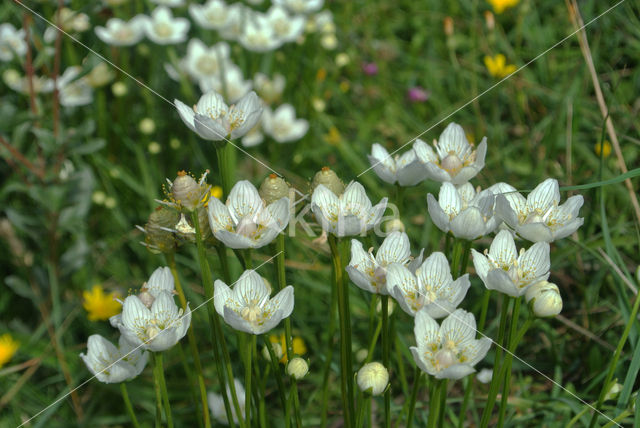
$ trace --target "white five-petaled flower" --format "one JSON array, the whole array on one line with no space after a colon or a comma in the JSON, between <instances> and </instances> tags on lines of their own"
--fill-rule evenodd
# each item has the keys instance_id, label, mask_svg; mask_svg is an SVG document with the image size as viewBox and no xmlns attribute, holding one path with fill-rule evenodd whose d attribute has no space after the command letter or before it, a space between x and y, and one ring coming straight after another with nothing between
<instances>
[{"instance_id":1,"label":"white five-petaled flower","mask_svg":"<svg viewBox=\"0 0 640 428\"><path fill-rule=\"evenodd\" d=\"M266 19L270 24L276 37L284 42L293 42L301 35L304 30L306 21L305 17L301 15L293 16L288 13L286 9L278 5L273 5L266 13Z\"/></svg>"},{"instance_id":2,"label":"white five-petaled flower","mask_svg":"<svg viewBox=\"0 0 640 428\"><path fill-rule=\"evenodd\" d=\"M504 184L505 193L497 196L496 207L497 213L506 224L515 230L517 234L523 238L533 242L549 242L566 237L576 231L583 223L584 219L577 216L584 201L582 195L575 195L571 197L563 204L559 206L560 198L559 188L557 180L550 178L542 182L530 193L526 199L512 187Z\"/></svg>"},{"instance_id":3,"label":"white five-petaled flower","mask_svg":"<svg viewBox=\"0 0 640 428\"><path fill-rule=\"evenodd\" d=\"M267 104L271 104L279 100L285 88L286 81L283 75L278 73L274 74L272 79L262 73L255 73L253 80L253 86L260 97Z\"/></svg>"},{"instance_id":4,"label":"white five-petaled flower","mask_svg":"<svg viewBox=\"0 0 640 428\"><path fill-rule=\"evenodd\" d=\"M469 240L473 240L493 232L499 224L499 220L494 215L494 208L495 196L489 188L478 193L469 182L457 188L449 182L444 182L441 186L437 202L433 194L428 194L427 198L429 215L436 226L446 233L450 231L455 237Z\"/></svg>"},{"instance_id":5,"label":"white five-petaled flower","mask_svg":"<svg viewBox=\"0 0 640 428\"><path fill-rule=\"evenodd\" d=\"M383 198L377 205L373 206L366 194L364 187L356 181L352 181L342 194L338 196L322 184L317 186L312 194L311 207L316 219L324 230L333 234L338 237L350 236L364 233L372 228L380 222L387 205L387 197Z\"/></svg>"},{"instance_id":6,"label":"white five-petaled flower","mask_svg":"<svg viewBox=\"0 0 640 428\"><path fill-rule=\"evenodd\" d=\"M492 343L490 339L485 337L476 341L476 322L472 313L459 309L449 315L440 325L424 310L417 313L415 319L414 332L417 346L410 348L417 366L422 370L438 379L447 379L456 380L475 372L474 366L485 357Z\"/></svg>"},{"instance_id":7,"label":"white five-petaled flower","mask_svg":"<svg viewBox=\"0 0 640 428\"><path fill-rule=\"evenodd\" d=\"M262 103L253 90L247 94L234 105L228 107L219 93L212 91L203 95L195 106L191 108L176 99L174 103L183 122L203 139L214 141L224 140L229 136L233 139L243 136L253 128L260 119L263 108Z\"/></svg>"},{"instance_id":8,"label":"white five-petaled flower","mask_svg":"<svg viewBox=\"0 0 640 428\"><path fill-rule=\"evenodd\" d=\"M200 88L204 93L212 91L225 94L226 99L231 103L237 102L251 90L252 86L252 82L244 79L241 69L233 64L229 63L224 66L224 73L221 72L217 75L204 78L199 81Z\"/></svg>"},{"instance_id":9,"label":"white five-petaled flower","mask_svg":"<svg viewBox=\"0 0 640 428\"><path fill-rule=\"evenodd\" d=\"M318 11L323 5L324 0L273 0L273 4L283 6L285 7L293 13L304 14Z\"/></svg>"},{"instance_id":10,"label":"white five-petaled flower","mask_svg":"<svg viewBox=\"0 0 640 428\"><path fill-rule=\"evenodd\" d=\"M185 69L193 79L198 81L209 78L219 78L223 69L227 67L229 63L230 47L226 42L219 42L208 48L200 39L193 38L188 42L187 49L187 54L183 61Z\"/></svg>"},{"instance_id":11,"label":"white five-petaled flower","mask_svg":"<svg viewBox=\"0 0 640 428\"><path fill-rule=\"evenodd\" d=\"M93 101L93 89L90 85L86 76L78 77L82 70L80 66L71 66L66 69L57 81L60 104L67 107L83 106L89 104Z\"/></svg>"},{"instance_id":12,"label":"white five-petaled flower","mask_svg":"<svg viewBox=\"0 0 640 428\"><path fill-rule=\"evenodd\" d=\"M81 353L80 356L90 371L100 381L106 383L117 383L132 379L138 376L142 371L146 365L148 358L148 353L134 347L126 340L124 336L120 336L118 348L105 338L103 336L95 334L90 336L87 343L87 354Z\"/></svg>"},{"instance_id":13,"label":"white five-petaled flower","mask_svg":"<svg viewBox=\"0 0 640 428\"><path fill-rule=\"evenodd\" d=\"M262 125L264 132L275 140L280 143L284 143L296 141L302 138L307 132L309 128L309 124L307 120L303 119L296 119L294 107L290 104L283 104L274 111L268 108L265 109L262 119Z\"/></svg>"},{"instance_id":14,"label":"white five-petaled flower","mask_svg":"<svg viewBox=\"0 0 640 428\"><path fill-rule=\"evenodd\" d=\"M21 58L26 54L27 46L25 39L25 34L23 29L16 29L11 23L0 24L0 61L10 61L14 56Z\"/></svg>"},{"instance_id":15,"label":"white five-petaled flower","mask_svg":"<svg viewBox=\"0 0 640 428\"><path fill-rule=\"evenodd\" d=\"M507 230L501 230L492 241L489 251L484 254L472 249L473 261L477 274L481 278L487 289L496 290L513 297L518 297L524 294L531 285L548 279L550 264L550 248L547 242L539 242L533 245L527 250L521 249L518 254L512 233Z\"/></svg>"},{"instance_id":16,"label":"white five-petaled flower","mask_svg":"<svg viewBox=\"0 0 640 428\"><path fill-rule=\"evenodd\" d=\"M484 166L487 147L486 137L483 138L476 151L468 141L462 127L455 123L450 123L441 134L439 140L434 142L435 151L423 141L419 139L415 142L413 148L420 161L424 163L429 177L435 181L446 182L451 182L456 185L464 184L476 175Z\"/></svg>"},{"instance_id":17,"label":"white five-petaled flower","mask_svg":"<svg viewBox=\"0 0 640 428\"><path fill-rule=\"evenodd\" d=\"M255 52L266 52L274 50L281 46L283 42L276 34L271 22L264 15L256 13L251 13L251 17L245 20L243 30L239 37L238 41L248 50Z\"/></svg>"},{"instance_id":18,"label":"white five-petaled flower","mask_svg":"<svg viewBox=\"0 0 640 428\"><path fill-rule=\"evenodd\" d=\"M174 18L171 10L164 6L158 6L152 13L151 18L144 21L144 27L147 37L156 44L164 45L181 43L186 40L187 35L190 25L189 20L185 18L179 17Z\"/></svg>"},{"instance_id":19,"label":"white five-petaled flower","mask_svg":"<svg viewBox=\"0 0 640 428\"><path fill-rule=\"evenodd\" d=\"M215 237L229 247L235 249L260 248L270 243L288 224L290 215L288 198L284 197L268 205L263 201L255 187L248 181L244 180L236 183L230 192L225 205L219 200L212 196L209 201L208 208L209 224Z\"/></svg>"},{"instance_id":20,"label":"white five-petaled flower","mask_svg":"<svg viewBox=\"0 0 640 428\"><path fill-rule=\"evenodd\" d=\"M418 159L414 150L412 149L399 156L390 155L386 149L378 143L372 144L372 152L368 157L370 163L375 173L384 181L391 184L397 183L401 186L413 186L421 182L427 178L426 169L422 162Z\"/></svg>"},{"instance_id":21,"label":"white five-petaled flower","mask_svg":"<svg viewBox=\"0 0 640 428\"><path fill-rule=\"evenodd\" d=\"M360 288L368 292L387 295L390 294L387 288L387 267L393 263L398 263L402 265L409 264L409 270L414 271L422 262L422 252L418 258L410 262L410 247L408 235L403 232L396 231L389 234L382 243L374 257L372 248L366 253L360 241L352 239L351 244L351 259L349 265L345 268L352 281Z\"/></svg>"},{"instance_id":22,"label":"white five-petaled flower","mask_svg":"<svg viewBox=\"0 0 640 428\"><path fill-rule=\"evenodd\" d=\"M106 23L106 27L98 26L94 30L99 39L110 46L131 46L137 44L144 36L144 31L145 23L149 18L144 15L137 15L128 21L124 21L118 18L111 18Z\"/></svg>"},{"instance_id":23,"label":"white five-petaled flower","mask_svg":"<svg viewBox=\"0 0 640 428\"><path fill-rule=\"evenodd\" d=\"M211 410L213 416L220 424L229 425L225 408L223 395L211 392L210 392L207 394L209 407ZM240 410L245 408L246 393L243 386L238 379L234 379L235 390ZM231 406L231 411L233 419L236 424L238 423L238 418L236 413L235 406ZM226 385L226 392L229 402L233 399L229 385Z\"/></svg>"},{"instance_id":24,"label":"white five-petaled flower","mask_svg":"<svg viewBox=\"0 0 640 428\"><path fill-rule=\"evenodd\" d=\"M233 289L219 279L214 282L216 298L214 300L216 310L230 326L237 330L256 335L266 333L275 327L282 319L286 318L292 313L294 306L294 290L293 286L287 286L272 298L269 297L270 289L263 278L253 270L246 270L237 281Z\"/></svg>"},{"instance_id":25,"label":"white five-petaled flower","mask_svg":"<svg viewBox=\"0 0 640 428\"><path fill-rule=\"evenodd\" d=\"M54 83L52 79L35 75L30 79L26 76L22 75L14 69L7 69L2 74L2 79L6 85L15 91L27 95L30 93L30 88L33 88L34 93L48 93L54 90Z\"/></svg>"},{"instance_id":26,"label":"white five-petaled flower","mask_svg":"<svg viewBox=\"0 0 640 428\"><path fill-rule=\"evenodd\" d=\"M225 2L221 0L209 0L204 5L194 4L189 4L189 13L197 24L204 29L214 30L218 30L224 27L227 23L229 11L229 8Z\"/></svg>"},{"instance_id":27,"label":"white five-petaled flower","mask_svg":"<svg viewBox=\"0 0 640 428\"><path fill-rule=\"evenodd\" d=\"M413 316L422 309L433 318L440 318L454 311L464 298L470 286L468 274L463 275L454 281L451 273L449 264L444 254L440 252L435 252L430 255L414 273L406 267L400 264L391 264L387 269L387 288L389 292L398 302L403 310Z\"/></svg>"}]
</instances>

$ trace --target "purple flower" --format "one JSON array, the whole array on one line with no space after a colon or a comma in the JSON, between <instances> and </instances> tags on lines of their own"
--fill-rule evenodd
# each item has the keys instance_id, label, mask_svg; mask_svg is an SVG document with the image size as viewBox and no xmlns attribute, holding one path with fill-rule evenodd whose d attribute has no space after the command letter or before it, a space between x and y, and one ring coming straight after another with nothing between
<instances>
[{"instance_id":1,"label":"purple flower","mask_svg":"<svg viewBox=\"0 0 640 428\"><path fill-rule=\"evenodd\" d=\"M414 103L424 102L428 100L430 96L430 92L419 86L415 86L408 89L407 94L408 100Z\"/></svg>"},{"instance_id":2,"label":"purple flower","mask_svg":"<svg viewBox=\"0 0 640 428\"><path fill-rule=\"evenodd\" d=\"M371 76L376 75L378 72L378 67L376 63L372 62L368 63L363 63L362 65L362 69L365 74Z\"/></svg>"}]
</instances>

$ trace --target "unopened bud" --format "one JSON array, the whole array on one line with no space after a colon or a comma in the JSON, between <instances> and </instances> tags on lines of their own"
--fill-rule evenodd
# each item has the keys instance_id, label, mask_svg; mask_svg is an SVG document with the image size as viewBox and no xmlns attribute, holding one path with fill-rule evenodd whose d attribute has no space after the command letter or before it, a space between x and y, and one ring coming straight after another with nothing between
<instances>
[{"instance_id":1,"label":"unopened bud","mask_svg":"<svg viewBox=\"0 0 640 428\"><path fill-rule=\"evenodd\" d=\"M143 304L148 308L151 308L152 305L155 300L155 297L150 293L146 290L145 290L138 294L138 297Z\"/></svg>"},{"instance_id":2,"label":"unopened bud","mask_svg":"<svg viewBox=\"0 0 640 428\"><path fill-rule=\"evenodd\" d=\"M405 232L405 227L402 221L401 220L396 218L396 219L389 220L389 221L385 223L385 230L387 233L391 233L395 231L404 232Z\"/></svg>"},{"instance_id":3,"label":"unopened bud","mask_svg":"<svg viewBox=\"0 0 640 428\"><path fill-rule=\"evenodd\" d=\"M383 393L388 385L389 377L388 371L380 362L372 362L363 366L357 373L357 383L360 390L375 396Z\"/></svg>"},{"instance_id":4,"label":"unopened bud","mask_svg":"<svg viewBox=\"0 0 640 428\"><path fill-rule=\"evenodd\" d=\"M612 400L616 399L622 389L622 385L616 381L614 379L614 381L606 394L604 399L605 401Z\"/></svg>"},{"instance_id":5,"label":"unopened bud","mask_svg":"<svg viewBox=\"0 0 640 428\"><path fill-rule=\"evenodd\" d=\"M490 11L488 10L484 12L484 16L487 29L489 30L493 30L495 26L495 19L494 14Z\"/></svg>"},{"instance_id":6,"label":"unopened bud","mask_svg":"<svg viewBox=\"0 0 640 428\"><path fill-rule=\"evenodd\" d=\"M299 357L294 357L296 358L291 359L287 365L287 373L295 379L298 380L302 379L307 374L309 370L308 363L303 359Z\"/></svg>"},{"instance_id":7,"label":"unopened bud","mask_svg":"<svg viewBox=\"0 0 640 428\"><path fill-rule=\"evenodd\" d=\"M272 348L272 350L277 361L279 361L282 357L283 356L283 352L281 344L272 342L271 344ZM266 344L263 348L262 353L263 357L268 361L272 361L267 347Z\"/></svg>"},{"instance_id":8,"label":"unopened bud","mask_svg":"<svg viewBox=\"0 0 640 428\"><path fill-rule=\"evenodd\" d=\"M148 135L152 134L155 130L156 127L154 122L153 119L147 117L142 119L139 124L139 129L143 134Z\"/></svg>"},{"instance_id":9,"label":"unopened bud","mask_svg":"<svg viewBox=\"0 0 640 428\"><path fill-rule=\"evenodd\" d=\"M117 97L121 97L127 94L128 90L128 89L125 83L121 82L116 82L112 85L111 89L113 94Z\"/></svg>"},{"instance_id":10,"label":"unopened bud","mask_svg":"<svg viewBox=\"0 0 640 428\"><path fill-rule=\"evenodd\" d=\"M189 211L193 211L193 210L205 203L204 199L208 191L208 186L199 184L196 180L184 171L179 171L176 178L172 183L170 191L175 203Z\"/></svg>"},{"instance_id":11,"label":"unopened bud","mask_svg":"<svg viewBox=\"0 0 640 428\"><path fill-rule=\"evenodd\" d=\"M539 317L552 317L558 315L561 311L563 306L562 299L560 295L558 287L554 284L546 281L542 281L530 286L527 290L525 296L526 300L531 306L535 315Z\"/></svg>"},{"instance_id":12,"label":"unopened bud","mask_svg":"<svg viewBox=\"0 0 640 428\"><path fill-rule=\"evenodd\" d=\"M364 362L368 355L368 350L364 348L362 348L356 352L355 357L357 362L360 363Z\"/></svg>"},{"instance_id":13,"label":"unopened bud","mask_svg":"<svg viewBox=\"0 0 640 428\"><path fill-rule=\"evenodd\" d=\"M150 214L148 221L144 228L146 234L145 241L150 251L156 253L168 253L175 251L176 241L173 233L164 229L165 228L173 229L178 221L179 217L177 212L166 207L159 207Z\"/></svg>"},{"instance_id":14,"label":"unopened bud","mask_svg":"<svg viewBox=\"0 0 640 428\"><path fill-rule=\"evenodd\" d=\"M320 171L316 173L313 179L311 186L311 192L313 192L319 185L323 185L333 192L336 196L340 196L344 192L345 188L344 183L340 179L335 172L328 167L323 167Z\"/></svg>"},{"instance_id":15,"label":"unopened bud","mask_svg":"<svg viewBox=\"0 0 640 428\"><path fill-rule=\"evenodd\" d=\"M260 196L265 202L268 205L280 199L289 195L289 187L285 181L280 177L275 174L270 174L263 182L260 187L259 192Z\"/></svg>"},{"instance_id":16,"label":"unopened bud","mask_svg":"<svg viewBox=\"0 0 640 428\"><path fill-rule=\"evenodd\" d=\"M449 16L444 17L443 26L444 33L448 36L449 36L453 35L454 29L454 23L453 19Z\"/></svg>"}]
</instances>

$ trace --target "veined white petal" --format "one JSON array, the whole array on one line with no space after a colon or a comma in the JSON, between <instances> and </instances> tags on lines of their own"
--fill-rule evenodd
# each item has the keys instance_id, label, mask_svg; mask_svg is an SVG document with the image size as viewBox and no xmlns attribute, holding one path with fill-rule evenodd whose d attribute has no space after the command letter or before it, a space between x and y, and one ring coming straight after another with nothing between
<instances>
[{"instance_id":1,"label":"veined white petal","mask_svg":"<svg viewBox=\"0 0 640 428\"><path fill-rule=\"evenodd\" d=\"M548 243L544 242L538 242L532 246L518 257L518 267L522 272L522 280L530 280L536 277L543 275L549 271L550 267L550 247Z\"/></svg>"},{"instance_id":2,"label":"veined white petal","mask_svg":"<svg viewBox=\"0 0 640 428\"><path fill-rule=\"evenodd\" d=\"M236 312L228 306L224 306L223 317L226 323L234 329L240 331L252 334L260 334L260 332L257 325L252 324L243 318Z\"/></svg>"},{"instance_id":3,"label":"veined white petal","mask_svg":"<svg viewBox=\"0 0 640 428\"><path fill-rule=\"evenodd\" d=\"M372 205L371 202L367 196L364 188L361 184L353 180L346 188L343 194L340 198L340 204L341 212L346 213L344 214L350 213L364 219Z\"/></svg>"},{"instance_id":4,"label":"veined white petal","mask_svg":"<svg viewBox=\"0 0 640 428\"><path fill-rule=\"evenodd\" d=\"M169 267L159 267L153 272L146 285L146 287L151 294L155 297L162 291L171 293L174 289L174 280L173 276Z\"/></svg>"},{"instance_id":5,"label":"veined white petal","mask_svg":"<svg viewBox=\"0 0 640 428\"><path fill-rule=\"evenodd\" d=\"M451 221L451 231L455 237L470 240L474 240L484 235L485 233L485 223L482 214L478 208L474 207L470 207L464 210Z\"/></svg>"},{"instance_id":6,"label":"veined white petal","mask_svg":"<svg viewBox=\"0 0 640 428\"><path fill-rule=\"evenodd\" d=\"M151 313L154 321L155 321L159 328L164 329L175 327L176 320L179 316L179 310L172 295L167 292L163 291L158 294L158 295L153 302L151 309Z\"/></svg>"},{"instance_id":7,"label":"veined white petal","mask_svg":"<svg viewBox=\"0 0 640 428\"><path fill-rule=\"evenodd\" d=\"M449 224L450 220L449 216L442 208L438 202L432 194L427 194L427 200L428 212L430 216L433 223L441 230L446 233L451 229Z\"/></svg>"},{"instance_id":8,"label":"veined white petal","mask_svg":"<svg viewBox=\"0 0 640 428\"><path fill-rule=\"evenodd\" d=\"M392 263L402 263L406 262L410 255L410 246L409 239L406 233L397 231L394 231L387 236L381 245L376 255L376 260L378 264L385 265Z\"/></svg>"},{"instance_id":9,"label":"veined white petal","mask_svg":"<svg viewBox=\"0 0 640 428\"><path fill-rule=\"evenodd\" d=\"M121 320L123 328L137 335L144 332L147 324L152 318L151 312L140 300L137 296L131 295L126 298L123 303L122 317Z\"/></svg>"},{"instance_id":10,"label":"veined white petal","mask_svg":"<svg viewBox=\"0 0 640 428\"><path fill-rule=\"evenodd\" d=\"M423 358L420 351L417 347L410 347L410 350L417 366L423 371L431 375L433 375L436 373L431 366L427 364L425 360Z\"/></svg>"},{"instance_id":11,"label":"veined white petal","mask_svg":"<svg viewBox=\"0 0 640 428\"><path fill-rule=\"evenodd\" d=\"M477 274L484 282L490 269L492 268L486 256L479 252L474 249L471 249L472 252L473 262Z\"/></svg>"},{"instance_id":12,"label":"veined white petal","mask_svg":"<svg viewBox=\"0 0 640 428\"><path fill-rule=\"evenodd\" d=\"M369 230L376 225L379 224L386 209L387 205L388 198L384 197L379 203L369 209L368 217L366 221L367 225L366 229Z\"/></svg>"},{"instance_id":13,"label":"veined white petal","mask_svg":"<svg viewBox=\"0 0 640 428\"><path fill-rule=\"evenodd\" d=\"M462 207L462 200L456 189L454 185L449 182L444 182L441 186L439 192L438 202L443 211L449 216L449 219L453 219L457 215L458 215Z\"/></svg>"},{"instance_id":14,"label":"veined white petal","mask_svg":"<svg viewBox=\"0 0 640 428\"><path fill-rule=\"evenodd\" d=\"M243 272L234 287L233 293L241 308L247 306L268 300L270 291L261 276L255 272L255 270L250 269Z\"/></svg>"},{"instance_id":15,"label":"veined white petal","mask_svg":"<svg viewBox=\"0 0 640 428\"><path fill-rule=\"evenodd\" d=\"M529 212L535 211L540 215L544 215L547 211L560 201L560 196L558 183L556 179L549 178L541 183L531 192L527 198L527 207Z\"/></svg>"},{"instance_id":16,"label":"veined white petal","mask_svg":"<svg viewBox=\"0 0 640 428\"><path fill-rule=\"evenodd\" d=\"M214 283L214 305L217 313L222 316L224 315L224 306L227 305L227 302L233 299L232 295L233 293L229 286L221 280L216 280Z\"/></svg>"},{"instance_id":17,"label":"veined white petal","mask_svg":"<svg viewBox=\"0 0 640 428\"><path fill-rule=\"evenodd\" d=\"M208 116L200 114L195 114L194 121L195 131L201 138L212 141L217 141L224 140L228 134L227 126L220 120L215 120Z\"/></svg>"},{"instance_id":18,"label":"veined white petal","mask_svg":"<svg viewBox=\"0 0 640 428\"><path fill-rule=\"evenodd\" d=\"M472 314L462 309L457 309L446 318L441 324L440 333L443 341L450 341L456 344L456 345L465 344L469 341L475 339L477 331L475 318Z\"/></svg>"},{"instance_id":19,"label":"veined white petal","mask_svg":"<svg viewBox=\"0 0 640 428\"><path fill-rule=\"evenodd\" d=\"M422 306L424 302L424 298L417 279L412 272L408 270L404 265L393 263L388 266L386 278L387 282L387 289L390 293L398 302L405 312L413 316Z\"/></svg>"},{"instance_id":20,"label":"veined white petal","mask_svg":"<svg viewBox=\"0 0 640 428\"><path fill-rule=\"evenodd\" d=\"M546 224L539 222L534 222L536 223L531 223L519 225L515 228L516 232L519 236L532 242L550 242L554 239L552 231Z\"/></svg>"},{"instance_id":21,"label":"veined white petal","mask_svg":"<svg viewBox=\"0 0 640 428\"><path fill-rule=\"evenodd\" d=\"M440 328L436 320L429 316L425 310L420 310L416 312L414 323L414 334L418 348L423 349L434 343L440 342L440 334L439 332Z\"/></svg>"},{"instance_id":22,"label":"veined white petal","mask_svg":"<svg viewBox=\"0 0 640 428\"><path fill-rule=\"evenodd\" d=\"M365 291L372 293L384 294L388 294L385 285L385 287L377 288L372 285L371 278L363 273L364 272L354 266L350 265L345 267L345 270L354 284Z\"/></svg>"},{"instance_id":23,"label":"veined white petal","mask_svg":"<svg viewBox=\"0 0 640 428\"><path fill-rule=\"evenodd\" d=\"M221 230L228 230L233 228L233 222L229 214L228 207L215 197L211 196L208 203L208 212L209 224L211 229L214 233Z\"/></svg>"},{"instance_id":24,"label":"veined white petal","mask_svg":"<svg viewBox=\"0 0 640 428\"><path fill-rule=\"evenodd\" d=\"M424 164L430 163L434 163L438 161L438 158L432 148L426 143L420 139L416 139L413 145L413 149L415 152L418 159Z\"/></svg>"},{"instance_id":25,"label":"veined white petal","mask_svg":"<svg viewBox=\"0 0 640 428\"><path fill-rule=\"evenodd\" d=\"M516 246L511 232L502 229L495 237L490 246L489 253L492 259L501 267L506 267L511 266L518 256Z\"/></svg>"},{"instance_id":26,"label":"veined white petal","mask_svg":"<svg viewBox=\"0 0 640 428\"><path fill-rule=\"evenodd\" d=\"M195 132L196 130L194 120L195 113L192 108L189 107L178 99L174 99L174 104L178 112L181 119L185 124L188 128Z\"/></svg>"},{"instance_id":27,"label":"veined white petal","mask_svg":"<svg viewBox=\"0 0 640 428\"><path fill-rule=\"evenodd\" d=\"M274 296L269 302L269 307L274 311L281 311L281 316L278 322L284 318L286 318L290 316L294 308L294 286L287 286Z\"/></svg>"},{"instance_id":28,"label":"veined white petal","mask_svg":"<svg viewBox=\"0 0 640 428\"><path fill-rule=\"evenodd\" d=\"M419 279L424 288L427 284L437 290L438 290L446 286L453 281L449 264L444 254L440 252L434 252L426 259L420 268L416 271L416 275Z\"/></svg>"},{"instance_id":29,"label":"veined white petal","mask_svg":"<svg viewBox=\"0 0 640 428\"><path fill-rule=\"evenodd\" d=\"M518 297L524 294L525 289L519 289L513 281L505 271L501 269L491 269L488 273L484 282L486 288L492 290L496 290L513 297Z\"/></svg>"},{"instance_id":30,"label":"veined white petal","mask_svg":"<svg viewBox=\"0 0 640 428\"><path fill-rule=\"evenodd\" d=\"M455 380L460 379L476 371L472 366L465 364L455 364L438 372L433 375L438 379L448 379Z\"/></svg>"},{"instance_id":31,"label":"veined white petal","mask_svg":"<svg viewBox=\"0 0 640 428\"><path fill-rule=\"evenodd\" d=\"M340 205L338 197L333 192L323 185L317 186L312 195L312 209L318 207L325 219L334 224L337 222L340 209ZM318 217L316 213L316 218Z\"/></svg>"},{"instance_id":32,"label":"veined white petal","mask_svg":"<svg viewBox=\"0 0 640 428\"><path fill-rule=\"evenodd\" d=\"M434 163L425 163L426 172L429 178L435 181L442 182L448 182L452 181L451 175L446 171Z\"/></svg>"},{"instance_id":33,"label":"veined white petal","mask_svg":"<svg viewBox=\"0 0 640 428\"><path fill-rule=\"evenodd\" d=\"M244 218L252 218L257 215L264 205L264 204L255 186L245 179L236 183L230 192L227 202L227 205L233 218L237 221Z\"/></svg>"}]
</instances>

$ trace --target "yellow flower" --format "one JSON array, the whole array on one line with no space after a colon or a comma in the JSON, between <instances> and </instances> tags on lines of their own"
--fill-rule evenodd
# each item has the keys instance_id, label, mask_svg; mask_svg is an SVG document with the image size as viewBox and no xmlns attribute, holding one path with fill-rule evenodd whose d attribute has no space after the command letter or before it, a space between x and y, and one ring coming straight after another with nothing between
<instances>
[{"instance_id":1,"label":"yellow flower","mask_svg":"<svg viewBox=\"0 0 640 428\"><path fill-rule=\"evenodd\" d=\"M9 362L19 347L19 343L13 339L9 333L0 336L0 367Z\"/></svg>"},{"instance_id":2,"label":"yellow flower","mask_svg":"<svg viewBox=\"0 0 640 428\"><path fill-rule=\"evenodd\" d=\"M500 14L506 10L507 9L516 6L519 2L519 0L488 0L489 4L490 3L494 10L496 14Z\"/></svg>"},{"instance_id":3,"label":"yellow flower","mask_svg":"<svg viewBox=\"0 0 640 428\"><path fill-rule=\"evenodd\" d=\"M487 56L484 57L484 63L490 74L494 77L501 79L512 73L516 70L516 66L512 64L506 64L506 57L502 54L498 54L493 57Z\"/></svg>"},{"instance_id":4,"label":"yellow flower","mask_svg":"<svg viewBox=\"0 0 640 428\"><path fill-rule=\"evenodd\" d=\"M612 148L610 143L608 140L604 140L601 147L601 142L596 143L594 147L594 151L599 158L602 155L603 158L607 158L611 153Z\"/></svg>"},{"instance_id":5,"label":"yellow flower","mask_svg":"<svg viewBox=\"0 0 640 428\"><path fill-rule=\"evenodd\" d=\"M105 294L101 285L94 285L91 291L83 291L83 306L88 313L88 317L89 321L106 320L112 316L121 312L121 304L115 299L120 297L119 293L113 292Z\"/></svg>"},{"instance_id":6,"label":"yellow flower","mask_svg":"<svg viewBox=\"0 0 640 428\"><path fill-rule=\"evenodd\" d=\"M338 129L334 126L332 126L329 130L328 134L325 135L325 139L329 144L333 145L337 145L342 139L341 135Z\"/></svg>"},{"instance_id":7,"label":"yellow flower","mask_svg":"<svg viewBox=\"0 0 640 428\"><path fill-rule=\"evenodd\" d=\"M204 207L208 207L208 203L211 196L212 196L218 199L221 199L223 195L223 189L219 186L215 185L217 186L212 186L208 194L205 195L202 200L204 203Z\"/></svg>"},{"instance_id":8,"label":"yellow flower","mask_svg":"<svg viewBox=\"0 0 640 428\"><path fill-rule=\"evenodd\" d=\"M307 348L304 340L300 337L293 337L292 344L293 355L303 355L307 352ZM269 335L269 340L273 343L280 343L283 350L283 356L280 360L281 363L287 363L288 359L286 353L286 344L285 335L281 334L280 336L274 335Z\"/></svg>"}]
</instances>

